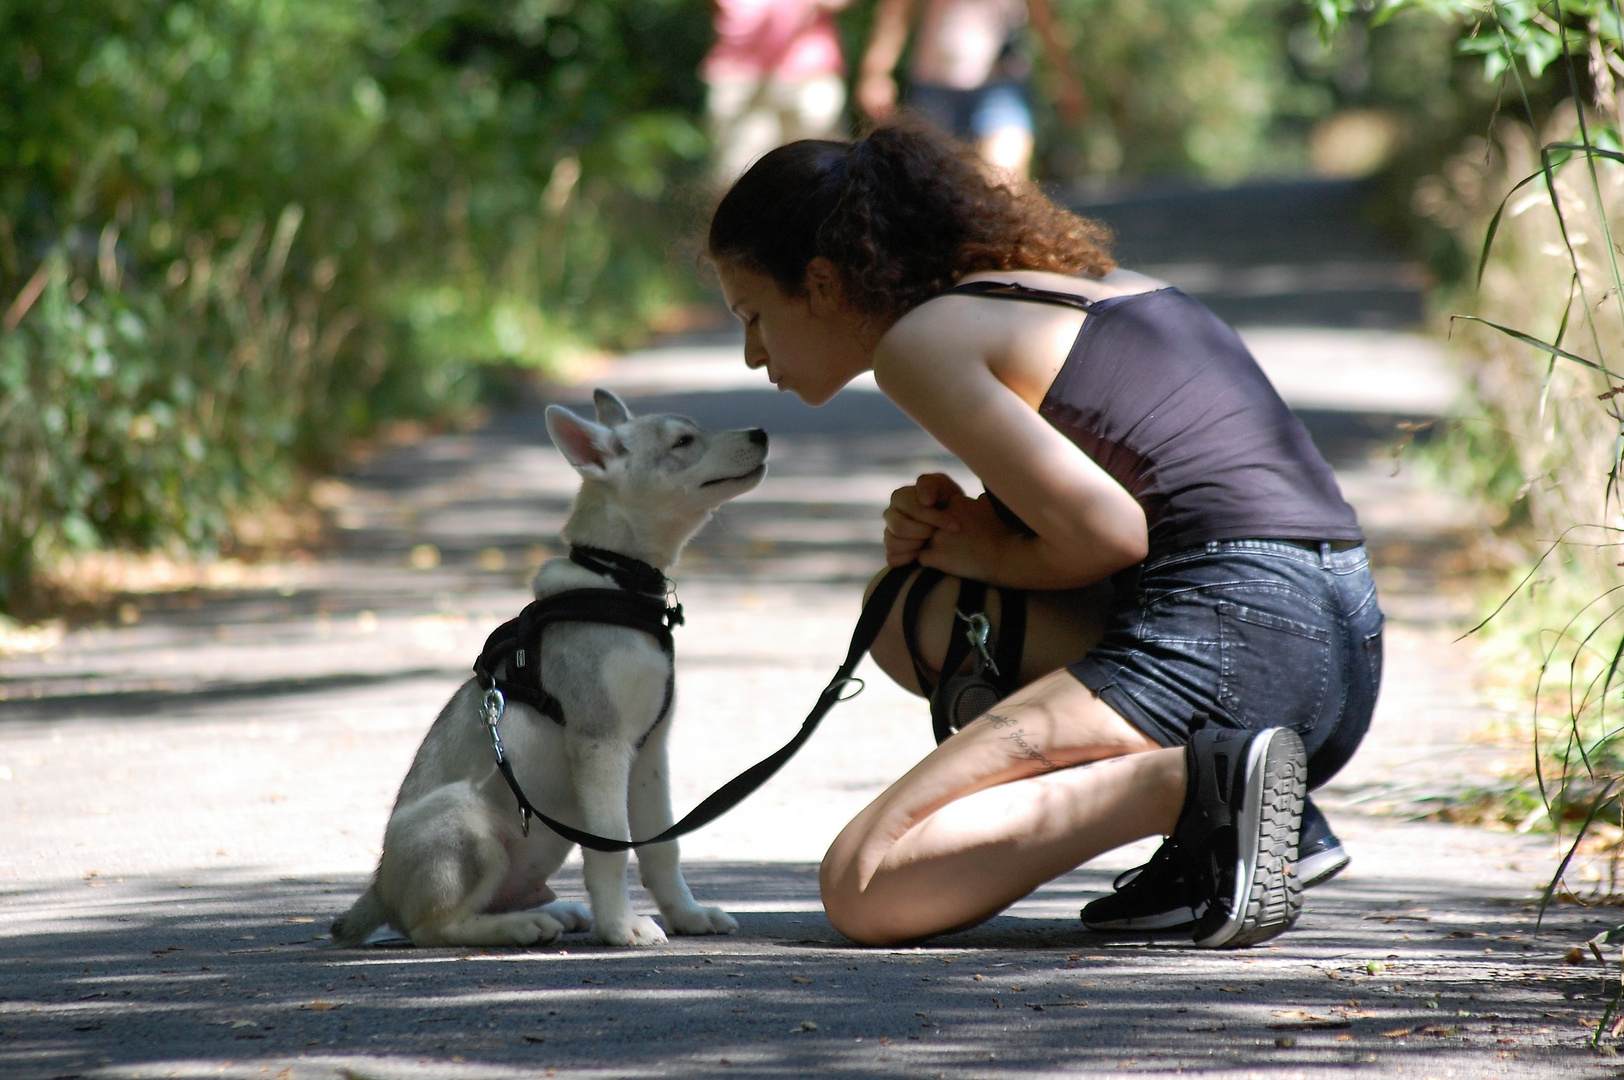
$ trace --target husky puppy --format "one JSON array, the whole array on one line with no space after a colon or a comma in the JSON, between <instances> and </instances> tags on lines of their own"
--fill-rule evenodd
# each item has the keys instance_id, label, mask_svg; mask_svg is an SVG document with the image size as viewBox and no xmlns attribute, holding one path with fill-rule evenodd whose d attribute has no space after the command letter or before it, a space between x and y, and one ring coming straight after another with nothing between
<instances>
[{"instance_id":1,"label":"husky puppy","mask_svg":"<svg viewBox=\"0 0 1624 1080\"><path fill-rule=\"evenodd\" d=\"M551 941L564 931L593 929L602 942L617 946L662 944L666 934L653 918L633 914L628 890L626 853L582 852L590 907L559 901L547 883L574 846L537 821L524 837L515 798L497 769L476 679L458 689L430 728L403 782L385 831L382 857L369 888L331 930L337 945L356 946L385 923L407 934L417 946L522 946ZM565 622L546 629L540 659L542 683L564 706L564 726L520 703L509 701L501 722L503 740L521 788L540 811L603 837L639 839L658 834L672 824L666 756L671 719L660 720L671 660L649 634L620 626ZM766 473L767 435L760 429L709 432L684 416L633 416L617 397L601 388L595 392L596 424L555 405L546 410L546 424L553 441L583 480L562 534L567 542L615 551L665 570L676 562L681 549L723 502L755 487ZM696 903L679 869L675 841L637 849L640 874L670 932L685 934L729 933L738 925L725 911ZM537 598L572 589L616 587L613 580L562 557L544 562L532 582Z\"/></svg>"}]
</instances>

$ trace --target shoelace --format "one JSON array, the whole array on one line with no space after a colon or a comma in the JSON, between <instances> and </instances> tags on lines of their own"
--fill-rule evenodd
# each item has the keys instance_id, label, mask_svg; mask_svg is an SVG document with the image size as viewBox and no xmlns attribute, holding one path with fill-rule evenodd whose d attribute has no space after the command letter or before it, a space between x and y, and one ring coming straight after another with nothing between
<instances>
[{"instance_id":1,"label":"shoelace","mask_svg":"<svg viewBox=\"0 0 1624 1080\"><path fill-rule=\"evenodd\" d=\"M1166 840L1147 863L1121 872L1113 881L1113 890L1118 891L1142 878L1148 883L1152 878L1146 875L1164 871L1168 879L1177 879L1186 877L1185 869L1171 840Z\"/></svg>"}]
</instances>

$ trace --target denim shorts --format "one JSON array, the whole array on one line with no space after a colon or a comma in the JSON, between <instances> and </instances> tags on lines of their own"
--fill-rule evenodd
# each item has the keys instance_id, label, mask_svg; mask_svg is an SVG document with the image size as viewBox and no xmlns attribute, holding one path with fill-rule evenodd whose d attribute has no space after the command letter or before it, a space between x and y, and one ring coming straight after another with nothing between
<instances>
[{"instance_id":1,"label":"denim shorts","mask_svg":"<svg viewBox=\"0 0 1624 1080\"><path fill-rule=\"evenodd\" d=\"M1381 680L1383 619L1364 546L1334 552L1328 544L1312 549L1282 540L1213 541L1204 546L1153 557L1114 576L1115 597L1101 643L1068 669L1127 721L1163 746L1185 745L1193 732L1207 725L1247 730L1287 725L1300 733L1309 756L1309 787L1319 787L1347 763L1367 731Z\"/></svg>"},{"instance_id":2,"label":"denim shorts","mask_svg":"<svg viewBox=\"0 0 1624 1080\"><path fill-rule=\"evenodd\" d=\"M996 81L976 88L962 89L932 84L913 83L909 88L908 102L912 110L948 134L960 139L985 138L1002 131L1013 129L1032 133L1033 122L1024 91L1019 83Z\"/></svg>"}]
</instances>

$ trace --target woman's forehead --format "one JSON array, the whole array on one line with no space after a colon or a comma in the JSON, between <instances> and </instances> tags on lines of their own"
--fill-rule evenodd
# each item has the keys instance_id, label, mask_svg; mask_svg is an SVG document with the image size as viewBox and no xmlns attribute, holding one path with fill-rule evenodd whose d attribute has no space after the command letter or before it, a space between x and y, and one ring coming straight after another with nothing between
<instances>
[{"instance_id":1,"label":"woman's forehead","mask_svg":"<svg viewBox=\"0 0 1624 1080\"><path fill-rule=\"evenodd\" d=\"M758 302L770 299L778 290L775 282L767 275L730 261L717 261L716 271L726 300L730 307L743 301Z\"/></svg>"}]
</instances>

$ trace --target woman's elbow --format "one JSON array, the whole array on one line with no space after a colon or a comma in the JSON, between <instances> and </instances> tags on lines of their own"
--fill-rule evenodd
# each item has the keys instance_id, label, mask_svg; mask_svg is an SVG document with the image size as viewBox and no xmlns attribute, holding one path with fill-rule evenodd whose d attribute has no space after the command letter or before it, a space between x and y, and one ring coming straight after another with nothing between
<instances>
[{"instance_id":1,"label":"woman's elbow","mask_svg":"<svg viewBox=\"0 0 1624 1080\"><path fill-rule=\"evenodd\" d=\"M1119 563L1115 570L1124 569L1143 561L1149 553L1148 534L1144 529L1121 537L1116 546L1116 557Z\"/></svg>"}]
</instances>

